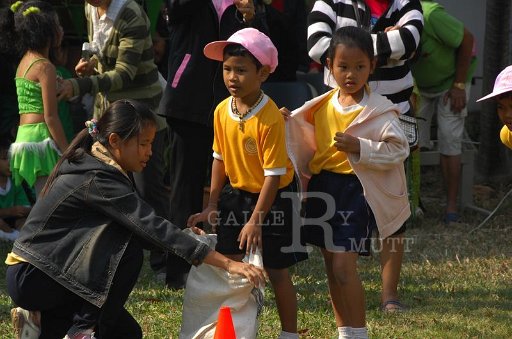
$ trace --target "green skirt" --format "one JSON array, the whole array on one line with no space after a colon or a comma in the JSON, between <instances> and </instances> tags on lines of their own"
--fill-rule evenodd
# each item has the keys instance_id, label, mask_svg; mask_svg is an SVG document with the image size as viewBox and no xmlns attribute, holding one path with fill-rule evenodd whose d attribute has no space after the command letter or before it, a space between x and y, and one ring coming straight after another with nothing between
<instances>
[{"instance_id":1,"label":"green skirt","mask_svg":"<svg viewBox=\"0 0 512 339\"><path fill-rule=\"evenodd\" d=\"M48 176L52 171L60 157L60 153L57 146L53 140L46 124L46 123L25 124L18 127L16 141L12 144L9 151L10 157L10 163L13 180L15 185L20 185L24 179L32 188L38 176Z\"/></svg>"}]
</instances>

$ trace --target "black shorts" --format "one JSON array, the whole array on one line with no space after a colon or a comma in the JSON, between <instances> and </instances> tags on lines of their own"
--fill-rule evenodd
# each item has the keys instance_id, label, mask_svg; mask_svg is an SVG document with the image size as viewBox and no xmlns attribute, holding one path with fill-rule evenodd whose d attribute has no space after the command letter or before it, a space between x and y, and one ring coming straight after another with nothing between
<instances>
[{"instance_id":1,"label":"black shorts","mask_svg":"<svg viewBox=\"0 0 512 339\"><path fill-rule=\"evenodd\" d=\"M333 173L328 171L323 171L311 177L308 186L308 196L305 206L306 223L304 232L305 242L335 252L355 252L361 255L369 255L371 247L371 235L376 226L376 221L363 193L363 188L357 176ZM335 205L329 204L328 198Z\"/></svg>"},{"instance_id":2,"label":"black shorts","mask_svg":"<svg viewBox=\"0 0 512 339\"><path fill-rule=\"evenodd\" d=\"M287 268L309 257L300 241L301 237L301 227L298 206L294 206L294 201L289 198L281 197L282 192L296 192L296 186L295 182L279 190L275 200L262 225L262 254L264 267L279 269ZM259 194L236 189L228 184L223 188L218 202L219 213L219 223L217 227L217 244L215 249L222 254L245 254L245 248L240 251L238 239L239 234L245 224L250 218L258 199Z\"/></svg>"}]
</instances>

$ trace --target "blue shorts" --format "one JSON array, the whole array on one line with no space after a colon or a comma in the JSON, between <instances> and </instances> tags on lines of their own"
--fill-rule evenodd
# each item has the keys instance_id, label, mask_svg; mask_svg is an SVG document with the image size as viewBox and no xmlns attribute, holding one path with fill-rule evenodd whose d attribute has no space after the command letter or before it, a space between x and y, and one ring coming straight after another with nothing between
<instances>
[{"instance_id":1,"label":"blue shorts","mask_svg":"<svg viewBox=\"0 0 512 339\"><path fill-rule=\"evenodd\" d=\"M300 233L294 238L292 232L301 232L300 224L294 225L293 220L299 220L299 208L293 206L292 199L280 197L282 192L295 191L295 181L291 184L279 190L274 202L262 226L262 254L264 267L279 269L286 268L308 258L307 252L298 250L304 247L300 243L301 237ZM217 228L217 244L215 250L223 254L245 254L245 249L239 250L238 236L244 225L250 218L258 199L259 194L233 188L228 184L223 189L219 198L219 224ZM297 239L300 244L294 244L292 239Z\"/></svg>"},{"instance_id":2,"label":"blue shorts","mask_svg":"<svg viewBox=\"0 0 512 339\"><path fill-rule=\"evenodd\" d=\"M371 247L371 235L376 226L375 218L364 196L362 186L356 175L339 174L327 171L323 171L318 174L312 176L309 182L307 199L305 205L305 211L304 242L335 252L356 252L362 255L369 255Z\"/></svg>"}]
</instances>

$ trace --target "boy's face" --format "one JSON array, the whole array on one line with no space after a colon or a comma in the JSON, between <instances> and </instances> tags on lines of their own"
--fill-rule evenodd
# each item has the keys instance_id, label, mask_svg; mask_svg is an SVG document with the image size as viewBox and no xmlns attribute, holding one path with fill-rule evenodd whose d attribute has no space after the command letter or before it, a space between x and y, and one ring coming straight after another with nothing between
<instances>
[{"instance_id":1,"label":"boy's face","mask_svg":"<svg viewBox=\"0 0 512 339\"><path fill-rule=\"evenodd\" d=\"M267 67L262 67L258 70L256 65L249 56L229 56L223 60L223 77L225 85L229 92L234 97L243 98L252 95L260 90L261 84L265 81L268 76Z\"/></svg>"},{"instance_id":2,"label":"boy's face","mask_svg":"<svg viewBox=\"0 0 512 339\"><path fill-rule=\"evenodd\" d=\"M0 176L9 177L11 176L10 166L8 158L8 151L6 150L0 150Z\"/></svg>"},{"instance_id":3,"label":"boy's face","mask_svg":"<svg viewBox=\"0 0 512 339\"><path fill-rule=\"evenodd\" d=\"M512 130L512 95L508 95L504 97L499 97L497 100L497 109L498 115L502 123L507 126L507 127L511 132Z\"/></svg>"}]
</instances>

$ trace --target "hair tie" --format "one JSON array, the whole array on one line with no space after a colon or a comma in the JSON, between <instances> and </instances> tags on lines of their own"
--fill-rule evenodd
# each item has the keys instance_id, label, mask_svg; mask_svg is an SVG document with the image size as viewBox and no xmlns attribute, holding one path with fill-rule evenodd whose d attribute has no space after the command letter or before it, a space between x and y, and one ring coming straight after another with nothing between
<instances>
[{"instance_id":1,"label":"hair tie","mask_svg":"<svg viewBox=\"0 0 512 339\"><path fill-rule=\"evenodd\" d=\"M94 119L89 120L85 122L85 125L88 129L88 133L94 138L99 132L97 128L97 120L93 118Z\"/></svg>"},{"instance_id":2,"label":"hair tie","mask_svg":"<svg viewBox=\"0 0 512 339\"><path fill-rule=\"evenodd\" d=\"M22 15L26 17L27 16L31 14L33 14L40 13L40 9L37 7L32 6L23 11Z\"/></svg>"},{"instance_id":3,"label":"hair tie","mask_svg":"<svg viewBox=\"0 0 512 339\"><path fill-rule=\"evenodd\" d=\"M14 13L17 12L22 5L24 3L21 1L17 1L10 6L10 10Z\"/></svg>"}]
</instances>

